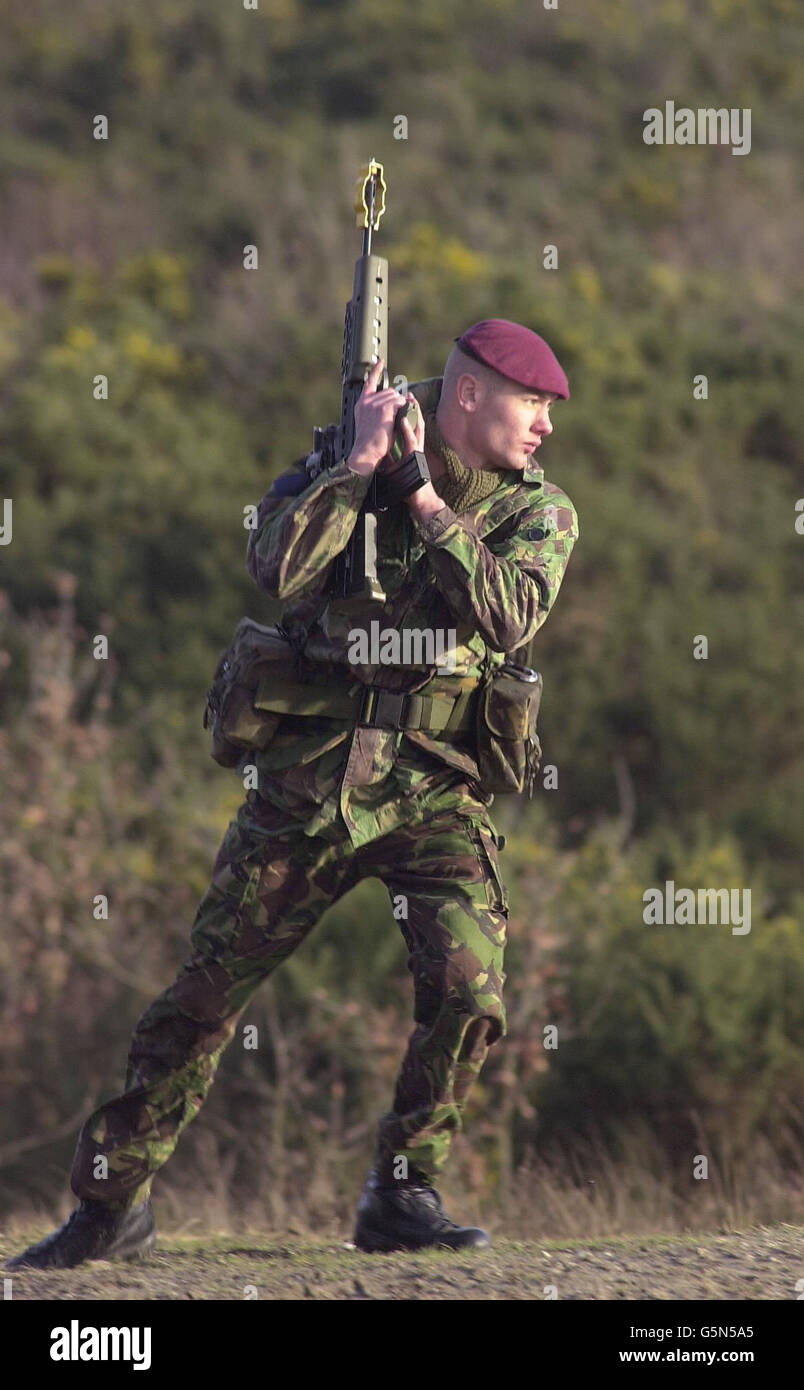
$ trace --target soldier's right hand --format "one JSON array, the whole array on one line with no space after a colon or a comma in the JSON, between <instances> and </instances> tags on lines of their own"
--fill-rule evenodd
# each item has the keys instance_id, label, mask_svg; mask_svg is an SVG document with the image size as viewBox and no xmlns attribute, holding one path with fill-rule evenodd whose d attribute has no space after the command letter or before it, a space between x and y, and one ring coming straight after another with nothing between
<instances>
[{"instance_id":1,"label":"soldier's right hand","mask_svg":"<svg viewBox=\"0 0 804 1390\"><path fill-rule=\"evenodd\" d=\"M406 402L406 397L391 387L377 391L377 384L382 377L384 362L380 357L370 370L361 393L355 404L355 438L352 450L347 461L349 465L363 472L373 472L391 449L394 439L394 423L397 412Z\"/></svg>"}]
</instances>

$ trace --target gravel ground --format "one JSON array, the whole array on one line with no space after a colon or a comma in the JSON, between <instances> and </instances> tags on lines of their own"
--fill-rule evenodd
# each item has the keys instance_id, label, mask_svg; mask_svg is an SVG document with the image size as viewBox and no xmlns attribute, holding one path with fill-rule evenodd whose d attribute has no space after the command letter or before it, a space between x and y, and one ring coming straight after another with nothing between
<instances>
[{"instance_id":1,"label":"gravel ground","mask_svg":"<svg viewBox=\"0 0 804 1390\"><path fill-rule=\"evenodd\" d=\"M365 1255L343 1243L263 1237L162 1238L151 1257L139 1263L93 1262L69 1271L21 1271L14 1273L11 1296L19 1300L310 1300L543 1300L554 1292L559 1300L797 1300L796 1282L804 1279L804 1226L782 1225L715 1236L625 1237L587 1242L529 1242L496 1239L492 1248L463 1253L432 1250L413 1254ZM0 1237L0 1255L3 1259L46 1234L40 1227Z\"/></svg>"}]
</instances>

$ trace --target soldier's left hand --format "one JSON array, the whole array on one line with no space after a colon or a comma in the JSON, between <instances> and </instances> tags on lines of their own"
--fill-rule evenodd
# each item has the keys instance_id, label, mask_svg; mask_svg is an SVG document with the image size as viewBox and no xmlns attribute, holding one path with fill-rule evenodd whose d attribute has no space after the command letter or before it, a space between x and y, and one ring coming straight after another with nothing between
<instances>
[{"instance_id":1,"label":"soldier's left hand","mask_svg":"<svg viewBox=\"0 0 804 1390\"><path fill-rule=\"evenodd\" d=\"M407 457L412 451L424 451L425 431L425 425L424 418L418 403L412 392L408 391L407 400L415 405L415 426L412 426L409 420L403 420L400 427L404 445L404 452L403 457Z\"/></svg>"},{"instance_id":2,"label":"soldier's left hand","mask_svg":"<svg viewBox=\"0 0 804 1390\"><path fill-rule=\"evenodd\" d=\"M386 455L380 466L380 471L392 474L413 451L424 451L425 425L424 418L418 403L412 392L408 391L406 396L407 402L412 402L415 407L415 413L413 417L416 426L412 426L409 420L403 420L400 425L400 433L402 445L402 454L398 464L390 454Z\"/></svg>"}]
</instances>

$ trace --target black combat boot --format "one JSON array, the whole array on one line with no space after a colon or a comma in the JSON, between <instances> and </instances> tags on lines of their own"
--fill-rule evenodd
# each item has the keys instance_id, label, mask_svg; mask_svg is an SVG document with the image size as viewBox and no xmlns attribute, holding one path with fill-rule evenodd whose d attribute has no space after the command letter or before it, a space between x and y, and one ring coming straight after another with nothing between
<instances>
[{"instance_id":1,"label":"black combat boot","mask_svg":"<svg viewBox=\"0 0 804 1390\"><path fill-rule=\"evenodd\" d=\"M454 1249L489 1246L491 1242L487 1234L479 1228L458 1226L445 1215L439 1193L423 1181L383 1181L376 1166L371 1172L358 1205L354 1244L363 1252L389 1252L397 1250L415 1250L431 1246L442 1246Z\"/></svg>"},{"instance_id":2,"label":"black combat boot","mask_svg":"<svg viewBox=\"0 0 804 1390\"><path fill-rule=\"evenodd\" d=\"M4 1267L13 1270L21 1268L71 1268L87 1260L108 1259L135 1259L145 1257L156 1243L156 1227L150 1199L124 1210L113 1211L100 1201L85 1198L60 1228L6 1263Z\"/></svg>"}]
</instances>

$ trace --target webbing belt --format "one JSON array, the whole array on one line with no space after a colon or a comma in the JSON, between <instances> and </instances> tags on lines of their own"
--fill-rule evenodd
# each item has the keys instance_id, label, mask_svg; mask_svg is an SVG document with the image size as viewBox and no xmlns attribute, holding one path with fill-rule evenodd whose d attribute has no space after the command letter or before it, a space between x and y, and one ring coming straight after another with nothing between
<instances>
[{"instance_id":1,"label":"webbing belt","mask_svg":"<svg viewBox=\"0 0 804 1390\"><path fill-rule=\"evenodd\" d=\"M323 717L350 724L362 724L399 730L416 730L449 736L469 733L475 729L477 685L457 690L454 695L445 693L396 692L354 683L347 689L331 677L326 684L292 682L269 675L260 680L254 700L255 708L292 715Z\"/></svg>"},{"instance_id":2,"label":"webbing belt","mask_svg":"<svg viewBox=\"0 0 804 1390\"><path fill-rule=\"evenodd\" d=\"M476 692L471 690L461 691L454 697L447 695L427 695L420 693L391 692L368 686L365 690L362 712L358 722L400 730L407 729L450 735L467 733L474 729L475 717Z\"/></svg>"}]
</instances>

